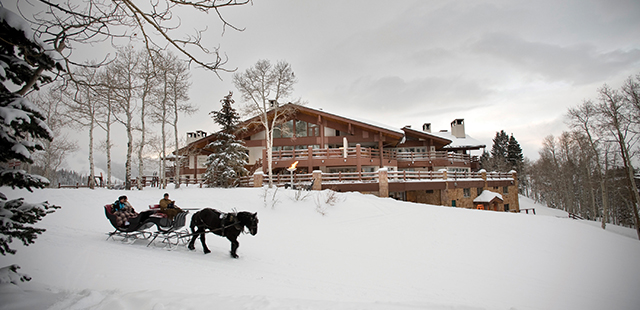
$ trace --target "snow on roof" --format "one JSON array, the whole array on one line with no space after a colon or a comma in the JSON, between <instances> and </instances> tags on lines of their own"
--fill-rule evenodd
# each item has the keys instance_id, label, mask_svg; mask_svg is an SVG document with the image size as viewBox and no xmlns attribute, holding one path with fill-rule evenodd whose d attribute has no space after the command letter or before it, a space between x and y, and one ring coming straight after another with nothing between
<instances>
[{"instance_id":1,"label":"snow on roof","mask_svg":"<svg viewBox=\"0 0 640 310\"><path fill-rule=\"evenodd\" d=\"M453 141L448 145L443 148L459 148L463 147L470 148L482 148L486 147L486 145L468 135L463 138L459 138L455 136L449 131L442 131L436 132L430 134L446 139Z\"/></svg>"},{"instance_id":2,"label":"snow on roof","mask_svg":"<svg viewBox=\"0 0 640 310\"><path fill-rule=\"evenodd\" d=\"M486 190L484 190L478 197L473 200L474 203L481 203L485 202L488 203L490 202L497 197L498 198L503 201L502 195L497 193Z\"/></svg>"},{"instance_id":3,"label":"snow on roof","mask_svg":"<svg viewBox=\"0 0 640 310\"><path fill-rule=\"evenodd\" d=\"M393 127L374 121L357 117L353 117L349 116L341 115L325 111L321 109L319 109L311 108L307 106L302 106L305 108L316 111L320 113L322 113L332 115L337 117L344 118L356 121L362 123L385 129L386 130L397 133L400 135L404 135L404 131L400 129Z\"/></svg>"}]
</instances>

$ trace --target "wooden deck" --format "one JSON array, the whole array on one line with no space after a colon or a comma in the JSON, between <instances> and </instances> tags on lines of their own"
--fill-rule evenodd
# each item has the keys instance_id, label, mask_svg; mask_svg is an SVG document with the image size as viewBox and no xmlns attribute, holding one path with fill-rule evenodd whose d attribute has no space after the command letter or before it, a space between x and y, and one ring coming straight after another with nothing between
<instances>
[{"instance_id":1,"label":"wooden deck","mask_svg":"<svg viewBox=\"0 0 640 310\"><path fill-rule=\"evenodd\" d=\"M383 150L381 154L379 149L357 146L355 147L320 149L316 149L310 148L306 149L273 151L273 168L285 168L290 166L293 162L298 161L298 167L307 167L308 171L312 171L316 167L324 166L329 167L338 167L351 166L355 167L359 172L363 166L395 166L399 168L422 167L466 167L477 168L478 162L478 157L465 154L460 154L443 151L425 152L400 152L393 150ZM264 149L262 158L267 158L266 153Z\"/></svg>"},{"instance_id":2,"label":"wooden deck","mask_svg":"<svg viewBox=\"0 0 640 310\"><path fill-rule=\"evenodd\" d=\"M492 173L472 172L423 171L387 171L387 180L390 192L400 192L414 190L435 190L459 188L494 187L512 186L514 180L512 173L490 172ZM380 176L379 172L360 172L346 173L341 172L337 173L321 173L321 189L332 189L338 191L349 191L372 192L378 191ZM313 173L293 174L293 184L309 185L314 178ZM241 187L257 187L268 185L268 175L263 175L261 184L255 185L253 176L241 178ZM273 182L277 186L284 186L291 183L291 174L279 174L274 176Z\"/></svg>"}]
</instances>

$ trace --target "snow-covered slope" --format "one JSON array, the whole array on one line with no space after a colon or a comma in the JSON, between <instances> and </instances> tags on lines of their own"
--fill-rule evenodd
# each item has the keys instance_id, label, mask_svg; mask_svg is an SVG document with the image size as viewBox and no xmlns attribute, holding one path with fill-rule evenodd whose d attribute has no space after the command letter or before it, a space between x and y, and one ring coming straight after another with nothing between
<instances>
[{"instance_id":1,"label":"snow-covered slope","mask_svg":"<svg viewBox=\"0 0 640 310\"><path fill-rule=\"evenodd\" d=\"M408 203L356 193L341 193L335 206L326 203L329 192L310 192L304 200L296 200L294 191L279 190L266 193L264 189L203 189L191 187L168 191L180 207L195 208L211 207L226 211L235 209L257 212L260 219L258 235L240 235L239 259L229 258L229 241L210 234L207 239L212 253L204 256L198 241L195 253L183 247L171 250L146 245L143 241L130 244L104 240L112 229L101 207L125 193L138 211L161 199L163 191L156 189L129 192L85 189L39 190L33 193L2 188L9 198L22 196L32 202L45 200L64 207L37 224L48 231L27 248L16 244L18 255L0 257L0 266L18 263L33 280L18 287L8 284L0 286L0 309L398 309L637 309L640 304L640 241L549 213L541 207L537 215L459 209Z\"/></svg>"}]
</instances>

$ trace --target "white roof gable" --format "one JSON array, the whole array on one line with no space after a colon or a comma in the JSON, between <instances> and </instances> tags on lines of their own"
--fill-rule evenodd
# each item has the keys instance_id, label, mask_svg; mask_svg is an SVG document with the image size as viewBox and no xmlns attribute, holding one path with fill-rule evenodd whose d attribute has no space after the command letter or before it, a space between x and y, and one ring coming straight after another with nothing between
<instances>
[{"instance_id":1,"label":"white roof gable","mask_svg":"<svg viewBox=\"0 0 640 310\"><path fill-rule=\"evenodd\" d=\"M468 135L463 138L458 138L454 136L451 132L447 131L442 131L436 132L430 134L446 139L453 141L443 148L451 148L472 147L476 147L480 148L485 147L485 144L475 139Z\"/></svg>"},{"instance_id":2,"label":"white roof gable","mask_svg":"<svg viewBox=\"0 0 640 310\"><path fill-rule=\"evenodd\" d=\"M486 190L484 190L481 194L481 195L474 199L473 202L480 203L487 203L491 202L494 198L498 198L502 201L504 201L502 195L497 193Z\"/></svg>"}]
</instances>

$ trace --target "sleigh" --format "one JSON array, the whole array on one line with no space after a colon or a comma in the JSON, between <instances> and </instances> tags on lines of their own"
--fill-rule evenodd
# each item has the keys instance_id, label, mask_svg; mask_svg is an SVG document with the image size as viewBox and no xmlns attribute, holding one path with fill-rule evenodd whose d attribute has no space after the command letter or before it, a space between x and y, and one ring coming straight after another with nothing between
<instances>
[{"instance_id":1,"label":"sleigh","mask_svg":"<svg viewBox=\"0 0 640 310\"><path fill-rule=\"evenodd\" d=\"M189 232L184 228L188 211L179 213L175 216L173 220L169 220L165 214L160 213L157 205L150 206L150 209L139 213L137 217L128 219L129 225L125 226L118 226L115 213L113 215L112 205L109 204L104 206L106 216L115 230L112 232L107 233L109 239L132 243L138 240L149 240L147 246L151 245L154 241L158 240L163 244L171 247L182 243L186 243L186 238Z\"/></svg>"},{"instance_id":2,"label":"sleigh","mask_svg":"<svg viewBox=\"0 0 640 310\"><path fill-rule=\"evenodd\" d=\"M156 225L156 230L153 235L151 240L148 245L152 244L157 238L164 244L171 246L175 246L181 243L186 245L187 238L190 236L188 231L185 227L188 211L181 212L176 215L173 220L169 220L166 214L158 212L159 210L159 205L149 205L150 209L156 212L150 216L150 220Z\"/></svg>"}]
</instances>

